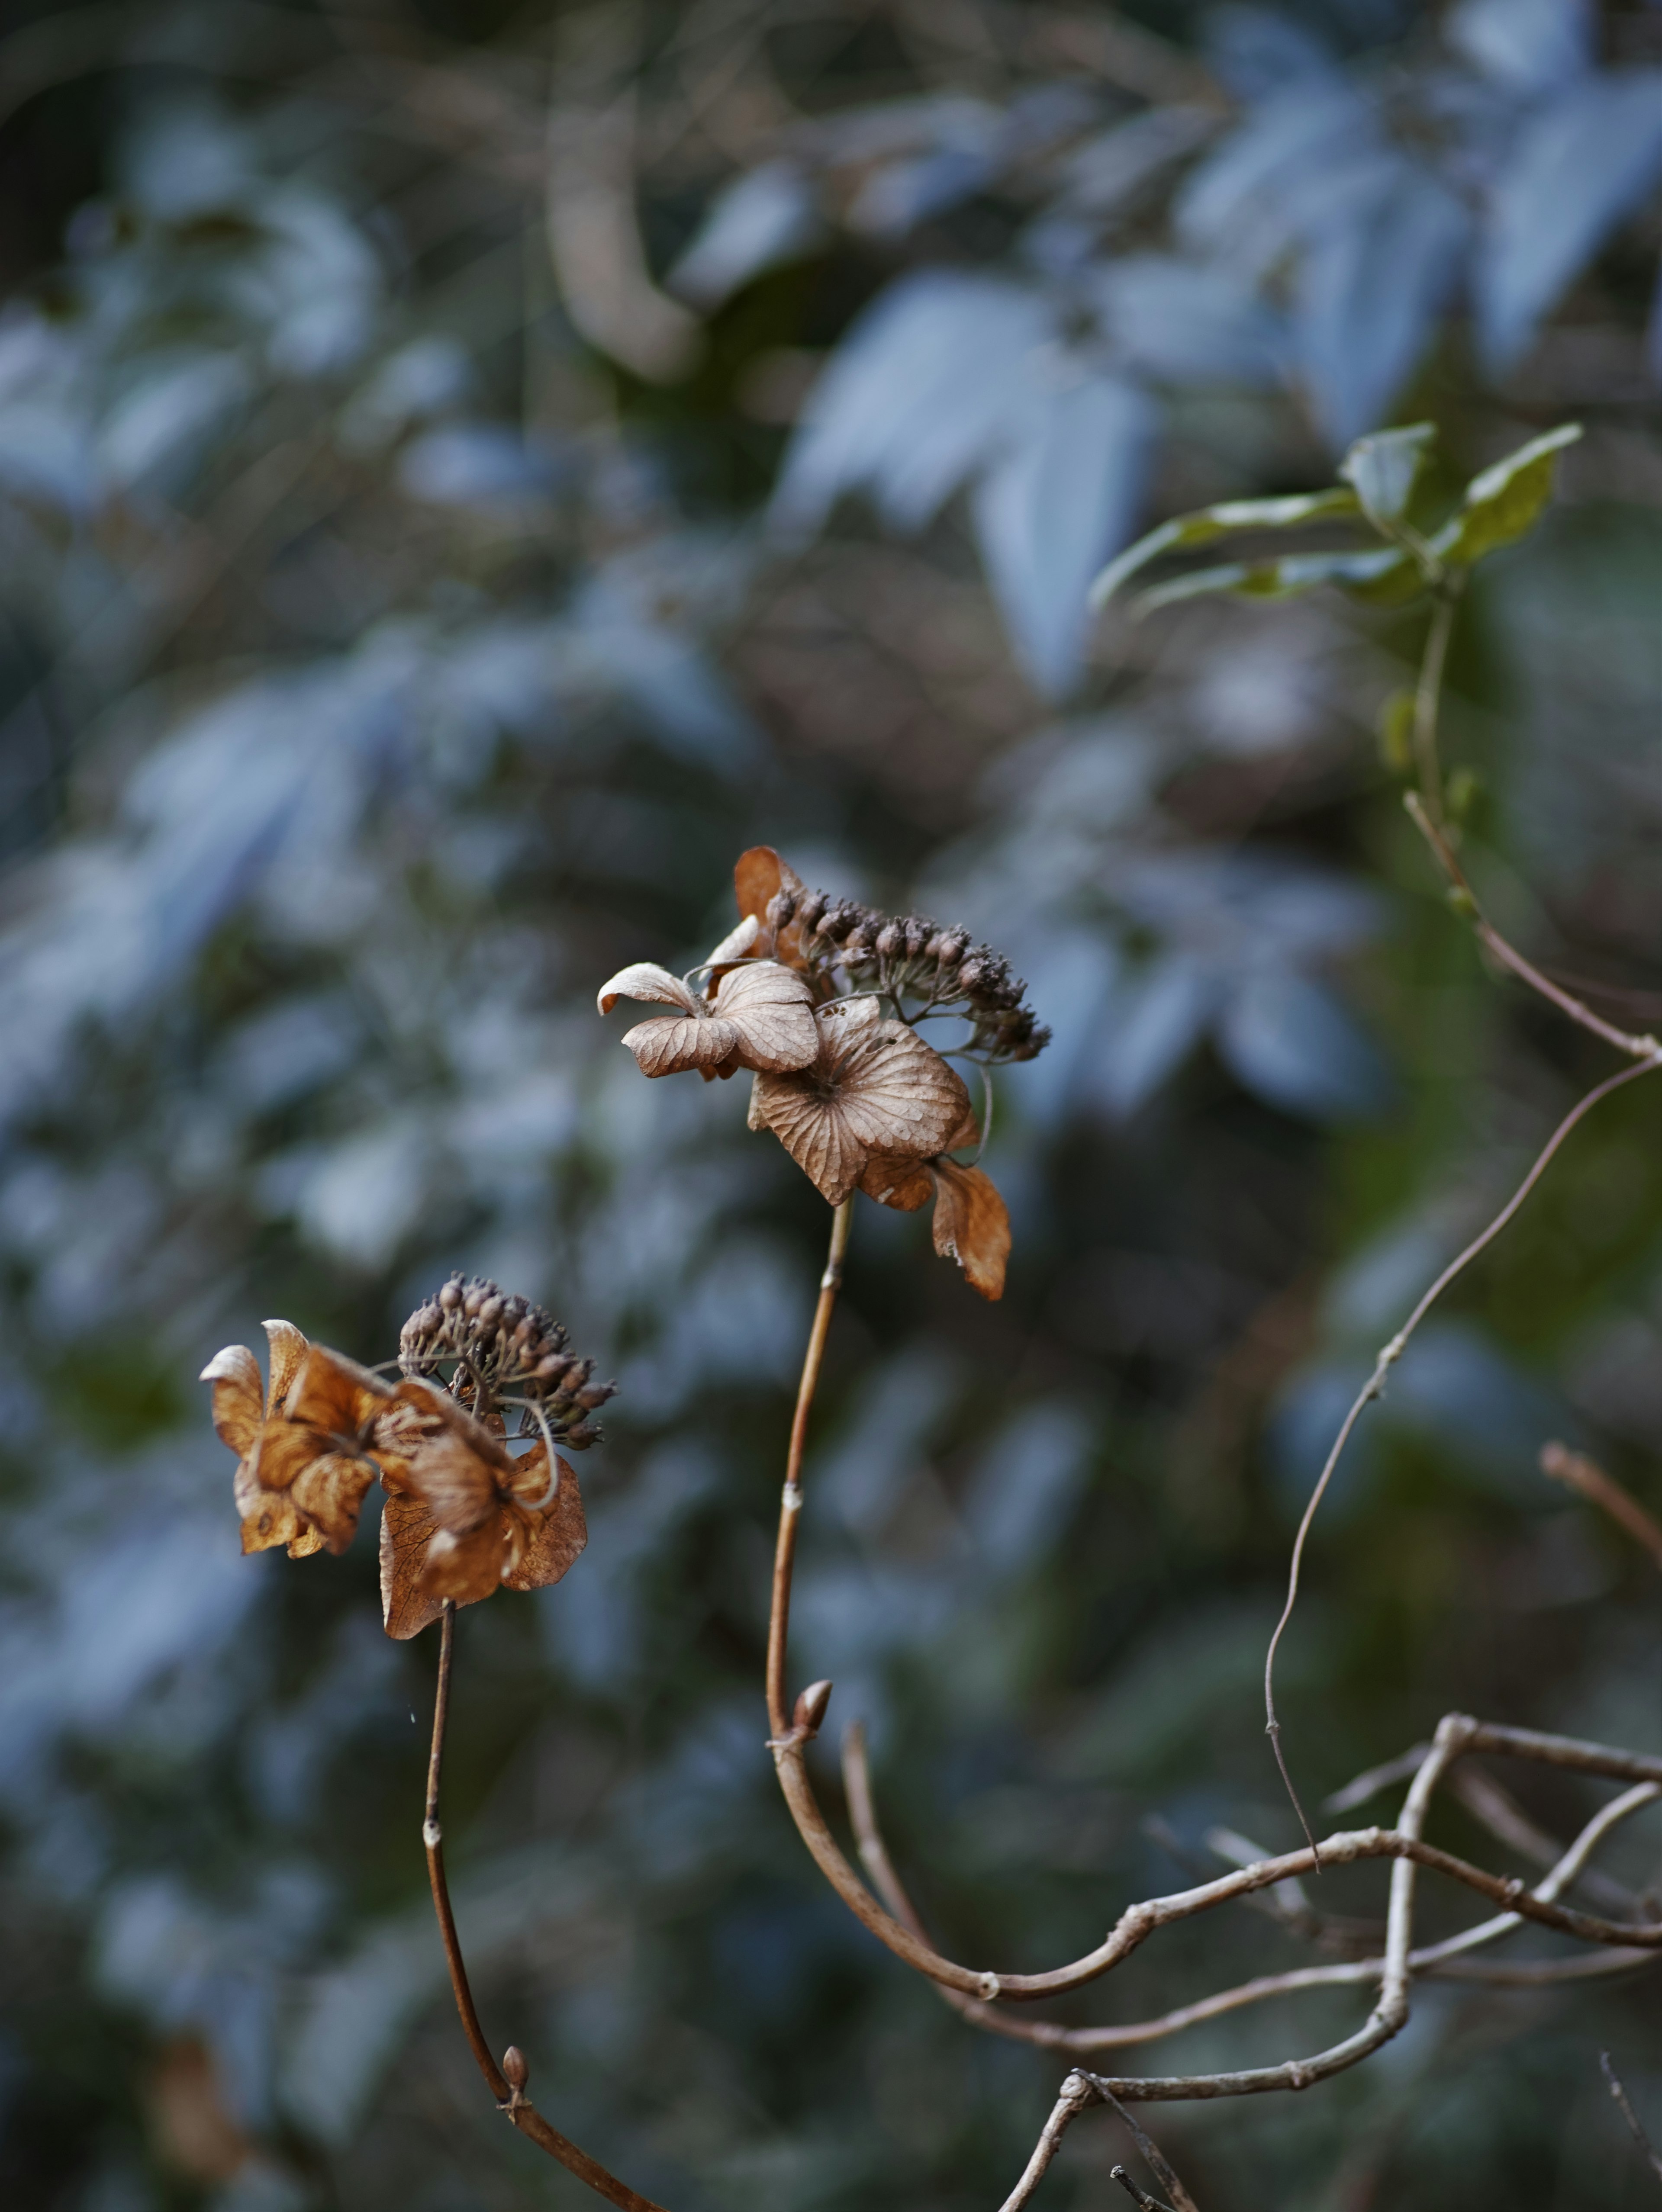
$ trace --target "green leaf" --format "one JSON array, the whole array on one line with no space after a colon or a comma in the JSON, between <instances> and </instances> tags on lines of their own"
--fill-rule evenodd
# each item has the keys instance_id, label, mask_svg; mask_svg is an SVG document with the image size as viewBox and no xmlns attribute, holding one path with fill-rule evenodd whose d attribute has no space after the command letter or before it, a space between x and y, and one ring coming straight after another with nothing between
<instances>
[{"instance_id":1,"label":"green leaf","mask_svg":"<svg viewBox=\"0 0 1662 2212\"><path fill-rule=\"evenodd\" d=\"M1434 423L1423 422L1373 434L1353 443L1340 465L1339 476L1355 488L1367 517L1384 532L1404 514L1420 470L1437 434Z\"/></svg>"},{"instance_id":2,"label":"green leaf","mask_svg":"<svg viewBox=\"0 0 1662 2212\"><path fill-rule=\"evenodd\" d=\"M1279 600L1331 583L1356 597L1392 603L1412 597L1422 586L1412 560L1395 547L1361 551L1296 555L1263 562L1227 563L1189 572L1137 595L1131 611L1138 617L1161 607L1212 593Z\"/></svg>"},{"instance_id":3,"label":"green leaf","mask_svg":"<svg viewBox=\"0 0 1662 2212\"><path fill-rule=\"evenodd\" d=\"M1532 527L1551 494L1558 453L1581 437L1581 425L1570 422L1535 439L1474 478L1466 489L1463 506L1433 540L1433 550L1450 565L1469 565L1524 536Z\"/></svg>"},{"instance_id":4,"label":"green leaf","mask_svg":"<svg viewBox=\"0 0 1662 2212\"><path fill-rule=\"evenodd\" d=\"M1354 515L1362 511L1355 492L1342 485L1308 495L1223 502L1168 520L1120 554L1100 572L1091 588L1091 605L1099 608L1134 574L1165 553L1200 546L1239 531L1282 529L1336 516Z\"/></svg>"}]
</instances>

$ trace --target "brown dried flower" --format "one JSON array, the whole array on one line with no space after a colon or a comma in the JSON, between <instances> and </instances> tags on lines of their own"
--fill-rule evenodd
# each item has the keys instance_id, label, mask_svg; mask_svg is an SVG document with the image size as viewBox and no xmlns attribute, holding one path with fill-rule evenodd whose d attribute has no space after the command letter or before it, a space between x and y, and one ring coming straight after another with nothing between
<instances>
[{"instance_id":1,"label":"brown dried flower","mask_svg":"<svg viewBox=\"0 0 1662 2212\"><path fill-rule=\"evenodd\" d=\"M565 1328L540 1308L484 1279L456 1275L411 1316L400 1335L404 1379L395 1385L327 1348L313 1345L287 1321L267 1322L271 1376L264 1394L255 1356L244 1346L226 1346L207 1365L216 1430L239 1457L234 1485L245 1553L286 1543L292 1557L348 1547L368 1486L379 1475L388 1494L380 1531L383 1614L389 1634L407 1638L437 1617L446 1601L472 1604L502 1585L523 1591L557 1582L582 1550L587 1534L578 1480L553 1440L579 1449L599 1439L593 1415L616 1388L594 1380L594 1362L572 1352ZM518 1411L521 1433L539 1439L522 1457L508 1452L504 1409ZM454 1362L447 1386L433 1379L445 1362Z\"/></svg>"},{"instance_id":2,"label":"brown dried flower","mask_svg":"<svg viewBox=\"0 0 1662 2212\"><path fill-rule=\"evenodd\" d=\"M445 1391L428 1382L411 1379L399 1387L398 1413L391 1419L400 1455L397 1474L389 1471L380 1534L380 1579L385 1626L394 1638L408 1639L438 1616L447 1599L460 1606L479 1601L502 1586L525 1591L554 1583L563 1577L585 1547L586 1524L577 1478L568 1462L541 1439L524 1457L513 1458L500 1438Z\"/></svg>"},{"instance_id":3,"label":"brown dried flower","mask_svg":"<svg viewBox=\"0 0 1662 2212\"><path fill-rule=\"evenodd\" d=\"M643 964L622 970L599 994L603 1013L622 995L661 999L680 1012L639 1025L624 1039L649 1076L697 1066L707 1078L749 1066L754 1072L749 1126L771 1130L831 1206L842 1206L855 1188L897 1210L913 1211L934 1200L934 1249L958 1261L971 1285L990 1300L1001 1297L1011 1240L1007 1210L983 1171L948 1157L981 1134L962 1079L913 1026L928 1016L956 1014L971 1024L966 1053L984 1063L1032 1059L1049 1042L1001 956L923 916L893 916L809 889L771 847L758 846L740 855L734 873L740 924L710 956L706 1000L661 969Z\"/></svg>"},{"instance_id":4,"label":"brown dried flower","mask_svg":"<svg viewBox=\"0 0 1662 2212\"><path fill-rule=\"evenodd\" d=\"M819 1041L813 1024L813 993L805 978L769 960L727 967L709 1000L697 998L682 980L653 963L636 963L619 971L602 987L598 998L600 1012L606 1014L619 997L668 1003L679 1012L638 1024L622 1039L648 1078L697 1069L708 1076L729 1076L739 1068L774 1071L803 1067L815 1056ZM735 934L717 948L712 966L732 958Z\"/></svg>"},{"instance_id":5,"label":"brown dried flower","mask_svg":"<svg viewBox=\"0 0 1662 2212\"><path fill-rule=\"evenodd\" d=\"M271 1375L267 1406L260 1409L258 1363L244 1346L227 1346L207 1365L202 1378L214 1383L214 1420L222 1438L240 1455L234 1494L241 1516L245 1552L287 1542L292 1556L304 1556L323 1545L337 1554L350 1545L365 1492L381 1468L368 1454L377 1421L394 1394L382 1379L324 1346L312 1346L290 1323L265 1323L271 1350Z\"/></svg>"}]
</instances>

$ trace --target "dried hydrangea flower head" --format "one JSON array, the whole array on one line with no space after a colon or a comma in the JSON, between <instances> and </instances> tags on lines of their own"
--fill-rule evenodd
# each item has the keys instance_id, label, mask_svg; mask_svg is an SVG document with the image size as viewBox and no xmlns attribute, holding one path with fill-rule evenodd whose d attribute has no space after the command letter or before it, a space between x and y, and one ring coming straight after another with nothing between
<instances>
[{"instance_id":1,"label":"dried hydrangea flower head","mask_svg":"<svg viewBox=\"0 0 1662 2212\"><path fill-rule=\"evenodd\" d=\"M246 1552L286 1543L292 1557L348 1547L368 1488L378 1476L388 1494L380 1529L383 1616L389 1634L406 1638L436 1618L446 1602L472 1604L503 1586L526 1591L558 1581L584 1547L587 1530L577 1479L555 1443L579 1450L600 1437L592 1416L616 1387L594 1380L594 1362L573 1352L566 1330L541 1309L484 1279L455 1275L411 1315L402 1331L398 1384L307 1339L286 1321L265 1323L271 1347L271 1382L263 1393L254 1355L243 1346L227 1346L207 1366L216 1431L239 1457L234 1488ZM505 1442L510 1412L533 1447L516 1457Z\"/></svg>"},{"instance_id":2,"label":"dried hydrangea flower head","mask_svg":"<svg viewBox=\"0 0 1662 2212\"><path fill-rule=\"evenodd\" d=\"M989 1066L1033 1058L1049 1041L1002 956L922 916L896 916L809 890L771 848L755 847L741 856L734 873L740 922L696 974L709 975L703 1000L664 969L642 965L620 971L599 994L603 1014L623 995L670 1000L679 1015L641 1024L624 1039L652 1076L697 1066L708 1077L748 1066L754 1073L749 1126L773 1132L831 1205L842 1206L857 1188L881 1204L911 1211L934 1199L934 1249L958 1261L971 1285L990 1299L1001 1296L1010 1243L1008 1215L995 1188L980 1169L948 1156L981 1139L965 1085L945 1055L916 1034L920 1021L954 1016L968 1025L967 1041L953 1054ZM739 1030L745 1009L754 1006L789 1024L767 1035L765 1051Z\"/></svg>"}]
</instances>

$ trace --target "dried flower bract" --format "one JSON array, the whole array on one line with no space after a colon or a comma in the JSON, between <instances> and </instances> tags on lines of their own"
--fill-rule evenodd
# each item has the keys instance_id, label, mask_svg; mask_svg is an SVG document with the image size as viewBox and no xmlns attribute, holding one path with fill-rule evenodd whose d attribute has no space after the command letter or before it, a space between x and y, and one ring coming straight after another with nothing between
<instances>
[{"instance_id":1,"label":"dried flower bract","mask_svg":"<svg viewBox=\"0 0 1662 2212\"><path fill-rule=\"evenodd\" d=\"M636 963L620 971L602 988L597 1001L603 1015L622 997L669 1003L679 1012L637 1024L623 1039L645 1075L656 1077L697 1069L708 1076L728 1077L740 1068L776 1071L807 1066L818 1051L811 990L804 977L768 961L729 967L715 984L711 1000L697 997L685 981L653 963ZM718 965L728 947L725 941L709 966Z\"/></svg>"},{"instance_id":2,"label":"dried flower bract","mask_svg":"<svg viewBox=\"0 0 1662 2212\"><path fill-rule=\"evenodd\" d=\"M402 1386L399 1443L405 1456L399 1474L390 1476L380 1532L380 1572L384 1620L388 1633L400 1639L414 1635L437 1616L447 1599L463 1606L483 1600L501 1586L525 1591L551 1584L563 1577L585 1546L586 1523L576 1475L567 1462L542 1441L521 1458L512 1457L502 1441L444 1390L413 1380Z\"/></svg>"},{"instance_id":3,"label":"dried flower bract","mask_svg":"<svg viewBox=\"0 0 1662 2212\"><path fill-rule=\"evenodd\" d=\"M903 1170L941 1152L969 1110L969 1096L963 1080L944 1059L901 1022L876 1018L876 1000L826 1009L818 1017L820 1046L813 1065L796 1073L758 1075L753 1086L752 1123L771 1129L828 1202L839 1205L858 1184L874 1159Z\"/></svg>"}]
</instances>

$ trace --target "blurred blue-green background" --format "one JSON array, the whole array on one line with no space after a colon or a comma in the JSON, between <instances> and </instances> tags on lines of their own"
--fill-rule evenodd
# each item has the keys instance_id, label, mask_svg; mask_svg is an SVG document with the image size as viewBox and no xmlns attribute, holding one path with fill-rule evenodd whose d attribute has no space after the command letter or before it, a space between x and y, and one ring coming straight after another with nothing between
<instances>
[{"instance_id":1,"label":"blurred blue-green background","mask_svg":"<svg viewBox=\"0 0 1662 2212\"><path fill-rule=\"evenodd\" d=\"M1483 570L1455 639L1446 742L1468 781L1468 864L1501 926L1624 1027L1659 1019L1661 9L1550 0L1315 0L1286 11L950 0L326 0L12 3L0 77L0 2191L31 2212L519 2212L594 2202L492 2113L456 2027L425 1895L418 1816L435 1650L380 1633L373 1512L344 1559L245 1559L198 1370L273 1313L368 1361L454 1266L544 1299L623 1387L583 1474L592 1539L565 1583L463 1615L445 1826L487 2032L524 2045L549 2116L673 2212L991 2212L1021 2170L1062 2066L972 2033L855 1926L813 1871L774 1790L759 1685L772 1513L826 1212L730 1085L641 1082L593 992L625 959L691 963L729 925L732 859L765 838L811 882L965 921L1009 951L1056 1042L1001 1082L989 1155L1016 1230L1006 1299L983 1305L910 1219L861 1206L812 1448L794 1658L868 1725L893 1848L949 1948L1017 1968L1077 1954L1135 1898L1187 1883L1220 1822L1275 1849L1298 1836L1262 1735L1260 1671L1300 1504L1370 1356L1611 1055L1483 968L1403 816L1374 717L1413 670L1424 620L1315 598L1087 619L1090 574L1140 529L1206 501L1324 484L1347 440L1385 421L1439 422L1432 511L1474 470L1563 419L1586 424L1542 529ZM1662 1505L1662 1273L1657 1100L1639 1085L1604 1106L1401 1364L1319 1522L1281 1679L1289 1759L1312 1802L1460 1709L1655 1750L1662 1741L1662 1595L1645 1557L1536 1470L1540 1443L1564 1437ZM1206 2212L1586 2212L1655 2197L1597 2070L1606 2045L1662 2141L1662 2019L1647 1975L1549 1990L1423 1984L1407 2033L1367 2065L1303 2097L1157 2110L1154 2130ZM1124 2021L1320 1953L1244 1908L1171 1932L1057 2016ZM1366 2008L1348 1991L1282 2001L1116 2061L1149 2070L1273 2062L1336 2039ZM1103 2207L1126 2140L1099 2114L1076 2126L1039 2202ZM1566 1836L1604 1793L1562 1776L1494 1769L1540 1827ZM1506 1871L1533 1871L1450 1800L1433 1835ZM1659 1879L1653 1814L1600 1861L1632 1890ZM1324 1908L1378 1918L1383 1874L1324 1881ZM1447 1933L1476 1908L1427 1881L1422 1925Z\"/></svg>"}]
</instances>

